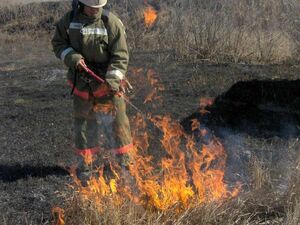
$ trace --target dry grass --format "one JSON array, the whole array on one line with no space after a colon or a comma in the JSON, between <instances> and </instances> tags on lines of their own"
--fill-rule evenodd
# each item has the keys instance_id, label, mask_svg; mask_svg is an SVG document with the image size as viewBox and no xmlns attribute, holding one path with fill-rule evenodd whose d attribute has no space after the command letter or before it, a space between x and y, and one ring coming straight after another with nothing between
<instances>
[{"instance_id":1,"label":"dry grass","mask_svg":"<svg viewBox=\"0 0 300 225\"><path fill-rule=\"evenodd\" d=\"M182 225L197 225L201 224L210 225L256 225L260 224L285 225L298 225L300 221L300 198L300 171L297 167L297 161L282 160L285 164L285 171L281 171L280 167L261 157L256 156L251 159L248 168L251 178L249 184L245 184L244 189L238 197L217 202L208 202L179 212L176 207L163 211L146 208L134 204L130 202L117 206L110 199L99 209L95 202L83 200L75 187L73 196L66 200L67 204L64 215L66 224L83 225L96 225L100 224L109 225L167 225L171 224ZM280 190L274 183L274 177L281 173L287 178L284 190ZM299 141L298 144L289 146L287 152L291 152L291 155L298 155L299 151ZM269 145L257 142L255 148L260 147L262 153L272 148L273 143ZM280 151L280 149L273 149L273 151ZM280 154L288 154L283 152Z\"/></svg>"},{"instance_id":2,"label":"dry grass","mask_svg":"<svg viewBox=\"0 0 300 225\"><path fill-rule=\"evenodd\" d=\"M0 2L0 6L6 6L13 5L22 4L26 4L34 2L46 2L49 0L1 0ZM52 2L57 1L61 1L59 0L51 0Z\"/></svg>"},{"instance_id":3,"label":"dry grass","mask_svg":"<svg viewBox=\"0 0 300 225\"><path fill-rule=\"evenodd\" d=\"M187 2L183 0L149 2L158 9L158 19L152 27L146 27L143 22L143 12L147 6L140 1L134 0L124 0L121 5L119 1L110 1L108 6L120 16L127 27L128 40L131 51L151 51L162 52L169 51L174 60L195 61L203 61L243 63L280 63L285 62L294 63L299 60L300 44L299 17L300 4L299 0L282 1L270 0L258 1L250 0L235 1L231 0L221 1L203 1L193 0ZM5 25L1 28L10 33L46 30L52 35L54 24L69 8L69 2L53 3L31 4L21 6L5 6L0 11L0 22Z\"/></svg>"},{"instance_id":4,"label":"dry grass","mask_svg":"<svg viewBox=\"0 0 300 225\"><path fill-rule=\"evenodd\" d=\"M297 138L287 141L275 137L270 139L250 137L239 141L239 145L233 144L231 140L227 140L226 146L231 144L233 149L227 149L228 154L242 154L242 152L249 151L251 155L250 159L241 162L246 165L239 165L240 169L239 173L242 174L243 166L250 176L249 180L245 179L243 190L236 198L231 198L216 202L207 202L179 212L176 206L165 211L157 210L136 205L130 202L117 206L110 199L102 206L100 212L95 202L83 200L75 187L72 198L67 199L67 205L65 208L65 218L66 224L96 225L100 224L111 225L149 225L155 224L197 225L201 224L210 225L257 225L262 224L283 225L294 225L299 224L300 169L299 164L300 160L299 155L300 147L300 143ZM230 163L242 164L239 160L235 160ZM238 137L234 135L233 139L237 141Z\"/></svg>"},{"instance_id":5,"label":"dry grass","mask_svg":"<svg viewBox=\"0 0 300 225\"><path fill-rule=\"evenodd\" d=\"M146 45L158 49L174 49L177 59L200 60L206 60L218 62L223 62L268 63L276 63L292 59L296 56L299 45L295 37L299 36L299 27L291 21L297 21L300 19L294 13L291 20L290 10L285 9L289 7L294 9L300 6L298 1L289 2L285 1L279 4L277 1L268 0L269 1L236 1L210 1L201 3L198 1L190 1L187 3L180 2L179 7L175 4L169 7L162 8L158 22L149 32L153 33L153 39ZM288 29L294 33L298 31L297 35L293 35Z\"/></svg>"},{"instance_id":6,"label":"dry grass","mask_svg":"<svg viewBox=\"0 0 300 225\"><path fill-rule=\"evenodd\" d=\"M145 8L133 1L128 0L126 5L130 5L129 12L122 14L129 29L129 36L131 48L137 50L146 49L150 51L174 50L176 60L181 60L196 61L201 60L218 62L251 63L277 63L292 60L298 60L299 54L299 16L294 12L299 11L300 4L298 0L277 2L273 0L263 1L234 1L230 0L224 1L184 1L180 0L174 1L158 1L160 5L159 16L157 21L152 27L148 28L143 26L143 16L142 12ZM117 4L112 7L117 9L118 13L123 11ZM132 20L133 14L136 19Z\"/></svg>"},{"instance_id":7,"label":"dry grass","mask_svg":"<svg viewBox=\"0 0 300 225\"><path fill-rule=\"evenodd\" d=\"M110 3L126 24L129 44L132 51L146 51L161 52L168 51L167 57L176 60L183 60L191 62L201 60L217 62L252 63L267 63L298 62L300 51L299 16L300 4L299 0L281 1L269 0L261 1L247 0L235 1L201 1L193 0L157 1L160 6L158 21L151 27L147 28L143 25L143 19L142 10L146 7L137 0L125 0L121 3L113 0ZM224 225L275 224L296 225L300 223L300 157L297 168L296 162L285 176L289 177L286 191L278 193L272 182L275 175L279 170L258 157L253 157L249 166L251 181L248 188L236 198L220 202L209 203L178 213L171 209L165 212L146 209L128 202L119 207L109 204L105 205L101 214L91 202L87 203L75 192L72 197L66 200L65 216L66 224L76 224L81 225L96 224L119 225L128 224L132 225L173 224L181 225L190 224ZM61 9L58 4L42 5L31 4L26 6L5 6L0 9L0 17L1 27L0 42L5 43L0 46L1 58L1 69L6 71L20 69L20 62L24 65L41 64L45 65L55 59L52 53L49 40L54 28L54 23L65 11L68 5L64 3ZM195 77L197 82L202 82L204 78Z\"/></svg>"},{"instance_id":8,"label":"dry grass","mask_svg":"<svg viewBox=\"0 0 300 225\"><path fill-rule=\"evenodd\" d=\"M198 206L179 213L171 209L167 211L163 212L147 210L129 203L123 205L118 208L111 205L106 205L101 213L94 207L92 202L88 205L77 198L72 199L69 206L65 212L65 218L66 224L79 224L83 225L92 224L118 225L125 224L131 225L170 224L184 225L189 224L193 225L202 224L209 224L213 225L218 224L222 225L245 224L280 224L293 225L299 223L299 201L287 208L283 198L282 198L268 189L260 189L258 190L241 194L238 198L216 203L209 203Z\"/></svg>"},{"instance_id":9,"label":"dry grass","mask_svg":"<svg viewBox=\"0 0 300 225\"><path fill-rule=\"evenodd\" d=\"M7 33L0 33L0 43L1 41L0 50L1 53L0 58L0 71L12 71L35 66L38 65L42 66L46 66L57 61L54 55L50 51L51 48L48 34L40 32L39 34L30 34L26 33L24 34L14 35Z\"/></svg>"},{"instance_id":10,"label":"dry grass","mask_svg":"<svg viewBox=\"0 0 300 225\"><path fill-rule=\"evenodd\" d=\"M23 34L28 32L31 36L33 33L37 36L45 31L49 32L54 30L55 26L55 22L69 9L69 5L65 2L60 3L50 2L42 2L40 3L35 3L16 5L10 5L0 6L0 24L3 24L0 28L2 31L7 32L11 34L21 33Z\"/></svg>"}]
</instances>

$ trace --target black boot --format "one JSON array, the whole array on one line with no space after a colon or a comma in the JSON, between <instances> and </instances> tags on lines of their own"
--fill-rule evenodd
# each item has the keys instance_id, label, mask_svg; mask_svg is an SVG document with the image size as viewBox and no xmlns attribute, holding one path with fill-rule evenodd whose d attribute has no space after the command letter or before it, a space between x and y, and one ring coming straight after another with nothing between
<instances>
[{"instance_id":1,"label":"black boot","mask_svg":"<svg viewBox=\"0 0 300 225\"><path fill-rule=\"evenodd\" d=\"M92 173L91 165L87 165L84 160L82 156L79 160L79 162L76 169L76 175L79 180L80 181L82 186L86 187L87 186L87 182L92 178L93 171Z\"/></svg>"},{"instance_id":2,"label":"black boot","mask_svg":"<svg viewBox=\"0 0 300 225\"><path fill-rule=\"evenodd\" d=\"M76 174L77 178L81 181L82 186L87 186L87 182L93 178L99 178L99 175L103 169L103 160L100 154L99 154L93 158L92 162L89 164L86 163L83 157L80 156L79 162L77 167L76 170Z\"/></svg>"}]
</instances>

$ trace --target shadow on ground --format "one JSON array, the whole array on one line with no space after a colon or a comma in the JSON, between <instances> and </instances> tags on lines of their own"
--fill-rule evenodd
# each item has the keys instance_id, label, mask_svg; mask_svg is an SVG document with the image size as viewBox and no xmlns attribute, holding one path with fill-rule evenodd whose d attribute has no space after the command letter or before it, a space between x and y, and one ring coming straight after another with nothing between
<instances>
[{"instance_id":1,"label":"shadow on ground","mask_svg":"<svg viewBox=\"0 0 300 225\"><path fill-rule=\"evenodd\" d=\"M283 138L296 137L300 135L299 123L300 121L300 80L252 80L239 82L233 85L228 91L217 97L212 105L205 108L209 113L204 114L199 111L180 121L186 131L191 132L191 120L196 119L200 121L202 125L215 131L219 137L225 136L224 131L230 131L230 133L245 133L251 136L264 138L277 136Z\"/></svg>"},{"instance_id":2,"label":"shadow on ground","mask_svg":"<svg viewBox=\"0 0 300 225\"><path fill-rule=\"evenodd\" d=\"M26 179L30 177L43 178L53 175L58 176L65 176L69 175L67 169L57 166L38 166L24 165L17 164L13 165L0 165L0 181L7 182L12 182L16 181L20 179Z\"/></svg>"}]
</instances>

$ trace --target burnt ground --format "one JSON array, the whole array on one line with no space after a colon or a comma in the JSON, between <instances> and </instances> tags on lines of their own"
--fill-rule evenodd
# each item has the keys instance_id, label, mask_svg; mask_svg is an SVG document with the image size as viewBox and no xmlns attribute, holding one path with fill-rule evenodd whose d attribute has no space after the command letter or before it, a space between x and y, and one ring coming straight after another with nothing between
<instances>
[{"instance_id":1,"label":"burnt ground","mask_svg":"<svg viewBox=\"0 0 300 225\"><path fill-rule=\"evenodd\" d=\"M285 66L279 65L267 66L196 64L175 64L166 57L165 60L152 54L138 53L133 56L128 76L137 90L131 99L143 112L151 112L155 114L170 114L172 118L182 124L186 132L190 132L190 118L200 119L202 125L211 131L211 134L218 136L225 145L228 155L226 178L229 182L241 181L250 188L251 178L247 170L247 165L254 156L271 165L274 170L286 173L294 162L299 146L298 138L299 134L299 90L300 68L295 66ZM0 65L1 86L0 149L0 224L49 224L51 220L51 207L56 206L62 206L71 191L66 184L71 182L67 168L76 162L72 150L72 101L69 88L66 84L65 77L65 68L57 61L50 57L49 63L17 65L11 68L6 65ZM154 69L166 89L160 93L164 99L163 103L154 107L149 104L144 104L144 88L148 90L144 83L148 69ZM208 108L210 113L203 115L199 113L199 100L202 97L216 98L215 103ZM272 178L278 190L285 188L285 179L277 171ZM135 114L135 110L128 106L128 113L131 118ZM142 68L138 75L133 73L133 68Z\"/></svg>"}]
</instances>

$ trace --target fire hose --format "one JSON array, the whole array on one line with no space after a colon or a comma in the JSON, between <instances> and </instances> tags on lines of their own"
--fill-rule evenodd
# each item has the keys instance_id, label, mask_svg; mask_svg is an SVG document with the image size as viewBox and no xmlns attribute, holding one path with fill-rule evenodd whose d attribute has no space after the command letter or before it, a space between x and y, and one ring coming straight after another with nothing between
<instances>
[{"instance_id":1,"label":"fire hose","mask_svg":"<svg viewBox=\"0 0 300 225\"><path fill-rule=\"evenodd\" d=\"M122 92L117 92L116 95L118 95L118 96L123 98L126 103L127 103L134 109L138 112L144 117L145 117L145 114L136 106L125 96L124 95ZM102 84L104 84L106 81L100 77L95 74L92 70L87 67L84 67L85 71L99 83Z\"/></svg>"}]
</instances>

